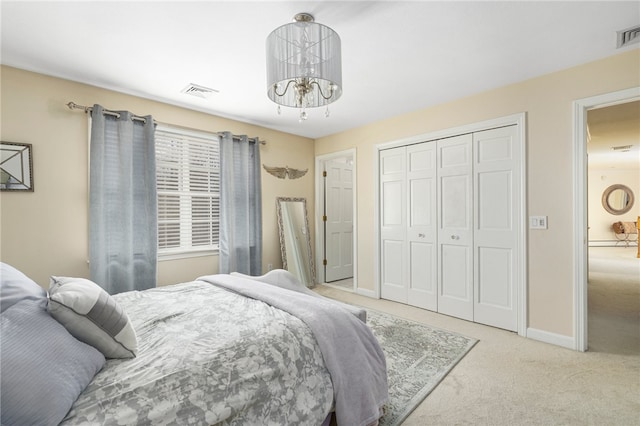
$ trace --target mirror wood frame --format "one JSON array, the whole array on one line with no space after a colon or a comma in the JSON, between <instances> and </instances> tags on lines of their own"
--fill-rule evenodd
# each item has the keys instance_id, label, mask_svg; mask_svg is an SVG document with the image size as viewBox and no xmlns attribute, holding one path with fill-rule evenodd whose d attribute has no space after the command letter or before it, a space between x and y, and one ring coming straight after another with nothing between
<instances>
[{"instance_id":1,"label":"mirror wood frame","mask_svg":"<svg viewBox=\"0 0 640 426\"><path fill-rule=\"evenodd\" d=\"M302 197L276 197L276 203L278 224L281 253L283 265L283 269L288 270L289 263L287 257L285 234L285 227L283 222L282 205L283 202L300 202L302 205L304 216L304 223L306 239L305 245L308 252L306 258L308 263L305 266L309 268L310 278L311 282L307 283L303 282L304 286L311 287L315 286L316 277L311 244L310 232L306 198Z\"/></svg>"},{"instance_id":2,"label":"mirror wood frame","mask_svg":"<svg viewBox=\"0 0 640 426\"><path fill-rule=\"evenodd\" d=\"M628 187L624 185L620 184L615 184L610 186L603 191L602 198L602 204L604 209L611 214L616 215L621 215L630 211L634 204L634 194L632 190ZM628 201L625 207L618 209L611 205L609 198L612 193L617 190L621 190L625 193L628 198Z\"/></svg>"}]
</instances>

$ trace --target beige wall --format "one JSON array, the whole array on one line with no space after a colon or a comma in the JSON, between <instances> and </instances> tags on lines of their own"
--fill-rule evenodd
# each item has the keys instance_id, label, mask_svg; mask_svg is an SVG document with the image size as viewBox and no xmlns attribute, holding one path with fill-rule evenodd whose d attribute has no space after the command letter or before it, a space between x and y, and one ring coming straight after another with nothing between
<instances>
[{"instance_id":1,"label":"beige wall","mask_svg":"<svg viewBox=\"0 0 640 426\"><path fill-rule=\"evenodd\" d=\"M7 67L1 67L1 140L33 144L34 177L35 191L31 193L15 193L1 192L0 197L0 259L18 268L46 288L49 275L88 277L88 118L81 111L71 111L64 105L70 101L83 105L100 104L110 109L125 109L141 115L151 114L159 122L214 132L228 130L235 134L245 134L267 140L267 145L261 148L261 163L272 166L289 166L309 170L306 176L297 180L280 180L262 171L263 201L263 269L270 263L275 267L281 266L275 206L275 196L291 196L306 197L309 202L308 208L313 211L314 181L313 140L278 132L252 125L69 81L45 76ZM218 269L217 255L159 262L158 284L164 285L191 280L201 275L217 273Z\"/></svg>"},{"instance_id":2,"label":"beige wall","mask_svg":"<svg viewBox=\"0 0 640 426\"><path fill-rule=\"evenodd\" d=\"M613 223L619 221L635 222L640 213L640 168L629 168L625 169L615 168L591 168L590 166L588 176L588 213L589 241L617 241L614 235L612 228ZM620 215L614 215L605 210L602 204L602 195L606 188L615 184L623 184L630 188L635 196L634 207L627 213Z\"/></svg>"},{"instance_id":3,"label":"beige wall","mask_svg":"<svg viewBox=\"0 0 640 426\"><path fill-rule=\"evenodd\" d=\"M0 196L1 216L0 258L24 271L45 287L50 274L87 276L87 132L88 120L82 113L69 111L64 105L70 101L86 105L97 103L113 109L127 109L139 114L152 114L158 121L210 131L230 130L234 133L260 137L270 142L261 150L263 164L309 168L309 173L300 180L279 180L263 172L264 269L268 263L280 266L274 203L276 196L305 196L309 201L309 214L314 211L313 194L314 156L355 148L357 153L358 283L361 289L372 290L375 266L374 221L374 148L377 144L523 112L527 112L527 215L548 215L549 230L528 232L529 327L566 336L573 335L573 161L572 104L574 100L633 87L640 86L640 52L636 49L606 59L386 120L314 141L294 136L242 123L76 83L3 67L1 79L1 140L33 143L35 193L4 193ZM159 282L166 285L217 271L217 257L206 257L160 263Z\"/></svg>"},{"instance_id":4,"label":"beige wall","mask_svg":"<svg viewBox=\"0 0 640 426\"><path fill-rule=\"evenodd\" d=\"M315 155L321 155L351 148L357 148L358 250L358 284L361 289L373 290L375 265L374 218L374 145L382 143L479 122L523 112L527 113L527 191L528 215L547 215L549 219L549 230L528 232L528 247L529 327L566 336L573 336L573 157L573 135L572 104L574 100L620 90L640 85L640 52L636 49L609 58L462 99L378 122L356 129L316 140Z\"/></svg>"}]
</instances>

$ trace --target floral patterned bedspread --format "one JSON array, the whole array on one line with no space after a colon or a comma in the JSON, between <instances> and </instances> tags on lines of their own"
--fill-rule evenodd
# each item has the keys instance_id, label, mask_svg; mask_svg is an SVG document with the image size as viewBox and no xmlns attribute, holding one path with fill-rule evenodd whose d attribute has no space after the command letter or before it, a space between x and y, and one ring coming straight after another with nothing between
<instances>
[{"instance_id":1,"label":"floral patterned bedspread","mask_svg":"<svg viewBox=\"0 0 640 426\"><path fill-rule=\"evenodd\" d=\"M138 357L131 359L111 359L78 398L62 425L172 425L320 425L332 408L333 394L331 380L315 338L308 327L299 319L267 304L232 293L203 282L198 281L137 292L124 293L114 296L128 314L137 333L139 348Z\"/></svg>"}]
</instances>

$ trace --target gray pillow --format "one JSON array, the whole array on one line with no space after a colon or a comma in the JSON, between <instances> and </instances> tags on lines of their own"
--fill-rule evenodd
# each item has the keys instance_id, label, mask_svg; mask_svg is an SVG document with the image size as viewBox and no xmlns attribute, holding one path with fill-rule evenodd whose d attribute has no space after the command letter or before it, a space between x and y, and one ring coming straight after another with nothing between
<instances>
[{"instance_id":1,"label":"gray pillow","mask_svg":"<svg viewBox=\"0 0 640 426\"><path fill-rule=\"evenodd\" d=\"M108 358L130 358L135 357L137 350L137 337L134 329L128 317L120 305L106 291L90 280L81 278L59 277L51 277L49 292L49 302L47 308L50 314L63 325L76 339L91 345L99 350Z\"/></svg>"},{"instance_id":2,"label":"gray pillow","mask_svg":"<svg viewBox=\"0 0 640 426\"><path fill-rule=\"evenodd\" d=\"M35 300L23 300L10 307L0 315L1 326L0 345L0 391L1 425L56 425L61 422L79 395L105 364L105 357L96 349L79 341L69 334L65 328L54 319Z\"/></svg>"},{"instance_id":3,"label":"gray pillow","mask_svg":"<svg viewBox=\"0 0 640 426\"><path fill-rule=\"evenodd\" d=\"M13 267L5 263L0 263L0 313L5 311L9 307L22 300L33 300L38 301L43 309L46 309L47 299L47 295L45 290L21 272Z\"/></svg>"}]
</instances>

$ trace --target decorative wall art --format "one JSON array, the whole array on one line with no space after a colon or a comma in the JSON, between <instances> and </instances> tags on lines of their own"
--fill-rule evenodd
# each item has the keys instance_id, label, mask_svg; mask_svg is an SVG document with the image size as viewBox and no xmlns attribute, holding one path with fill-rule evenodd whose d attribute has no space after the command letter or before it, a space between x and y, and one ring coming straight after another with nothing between
<instances>
[{"instance_id":1,"label":"decorative wall art","mask_svg":"<svg viewBox=\"0 0 640 426\"><path fill-rule=\"evenodd\" d=\"M34 191L33 178L32 145L23 143L6 142L2 141L0 144L0 191Z\"/></svg>"},{"instance_id":2,"label":"decorative wall art","mask_svg":"<svg viewBox=\"0 0 640 426\"><path fill-rule=\"evenodd\" d=\"M287 166L283 167L273 167L267 166L263 164L264 169L269 173L278 178L283 179L287 177L290 179L295 179L300 178L307 173L308 169L303 170L293 169Z\"/></svg>"}]
</instances>

